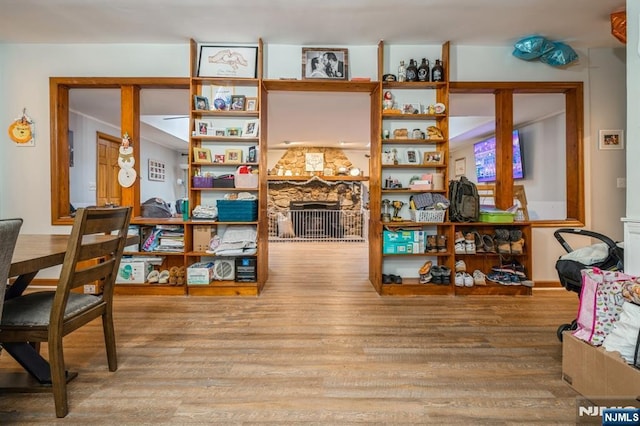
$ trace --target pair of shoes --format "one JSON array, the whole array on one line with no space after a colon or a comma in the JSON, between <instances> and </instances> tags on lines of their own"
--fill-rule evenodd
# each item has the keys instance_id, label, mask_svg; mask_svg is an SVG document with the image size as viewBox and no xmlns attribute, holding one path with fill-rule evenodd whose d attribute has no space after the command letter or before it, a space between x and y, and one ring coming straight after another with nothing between
<instances>
[{"instance_id":1,"label":"pair of shoes","mask_svg":"<svg viewBox=\"0 0 640 426\"><path fill-rule=\"evenodd\" d=\"M455 262L455 272L466 272L466 263L461 259L460 259Z\"/></svg>"},{"instance_id":2,"label":"pair of shoes","mask_svg":"<svg viewBox=\"0 0 640 426\"><path fill-rule=\"evenodd\" d=\"M471 232L469 232L465 234L464 246L465 246L465 253L468 254L476 254L476 250L475 235Z\"/></svg>"},{"instance_id":3,"label":"pair of shoes","mask_svg":"<svg viewBox=\"0 0 640 426\"><path fill-rule=\"evenodd\" d=\"M483 272L479 270L475 270L472 275L473 279L474 285L482 286L486 286L487 284L486 280L486 276Z\"/></svg>"},{"instance_id":4,"label":"pair of shoes","mask_svg":"<svg viewBox=\"0 0 640 426\"><path fill-rule=\"evenodd\" d=\"M170 274L169 270L164 270L160 272L158 278L158 284L166 284L169 282Z\"/></svg>"},{"instance_id":5,"label":"pair of shoes","mask_svg":"<svg viewBox=\"0 0 640 426\"><path fill-rule=\"evenodd\" d=\"M505 272L500 272L494 271L485 276L488 280L499 284L508 286L511 285L521 285L521 280L517 275Z\"/></svg>"},{"instance_id":6,"label":"pair of shoes","mask_svg":"<svg viewBox=\"0 0 640 426\"><path fill-rule=\"evenodd\" d=\"M496 251L493 237L487 234L483 234L481 237L483 249L484 252L489 253L495 253Z\"/></svg>"},{"instance_id":7,"label":"pair of shoes","mask_svg":"<svg viewBox=\"0 0 640 426\"><path fill-rule=\"evenodd\" d=\"M459 287L472 287L474 284L474 280L472 276L465 272L457 272L455 278L455 285Z\"/></svg>"},{"instance_id":8,"label":"pair of shoes","mask_svg":"<svg viewBox=\"0 0 640 426\"><path fill-rule=\"evenodd\" d=\"M522 231L518 229L511 229L510 232L510 249L512 254L520 255L523 254L524 240L522 237Z\"/></svg>"},{"instance_id":9,"label":"pair of shoes","mask_svg":"<svg viewBox=\"0 0 640 426\"><path fill-rule=\"evenodd\" d=\"M432 266L432 262L433 261L429 260L424 263L424 264L419 270L420 279L419 280L420 284L424 284L429 283L432 279L432 272L431 274Z\"/></svg>"},{"instance_id":10,"label":"pair of shoes","mask_svg":"<svg viewBox=\"0 0 640 426\"><path fill-rule=\"evenodd\" d=\"M494 232L495 232L494 240L496 248L498 253L505 254L511 254L511 244L510 237L511 239L510 233L508 229L497 228Z\"/></svg>"},{"instance_id":11,"label":"pair of shoes","mask_svg":"<svg viewBox=\"0 0 640 426\"><path fill-rule=\"evenodd\" d=\"M509 262L503 263L499 265L491 267L494 272L503 272L512 274L516 275L521 278L526 278L526 274L525 267L521 263L514 259Z\"/></svg>"},{"instance_id":12,"label":"pair of shoes","mask_svg":"<svg viewBox=\"0 0 640 426\"><path fill-rule=\"evenodd\" d=\"M159 279L159 275L160 275L159 271L155 270L153 270L148 274L147 278L147 282L152 284L154 283L158 283Z\"/></svg>"},{"instance_id":13,"label":"pair of shoes","mask_svg":"<svg viewBox=\"0 0 640 426\"><path fill-rule=\"evenodd\" d=\"M427 245L426 252L430 253L434 253L437 252L437 235L427 235Z\"/></svg>"},{"instance_id":14,"label":"pair of shoes","mask_svg":"<svg viewBox=\"0 0 640 426\"><path fill-rule=\"evenodd\" d=\"M436 244L437 250L438 252L443 253L447 252L447 239L446 235L438 234L440 235L436 235L436 240L437 240Z\"/></svg>"},{"instance_id":15,"label":"pair of shoes","mask_svg":"<svg viewBox=\"0 0 640 426\"><path fill-rule=\"evenodd\" d=\"M392 274L383 274L382 277L382 283L385 284L402 284L402 279L400 276Z\"/></svg>"},{"instance_id":16,"label":"pair of shoes","mask_svg":"<svg viewBox=\"0 0 640 426\"><path fill-rule=\"evenodd\" d=\"M451 271L448 267L444 266L434 265L431 269L432 280L431 282L435 284L450 284L450 277Z\"/></svg>"}]
</instances>

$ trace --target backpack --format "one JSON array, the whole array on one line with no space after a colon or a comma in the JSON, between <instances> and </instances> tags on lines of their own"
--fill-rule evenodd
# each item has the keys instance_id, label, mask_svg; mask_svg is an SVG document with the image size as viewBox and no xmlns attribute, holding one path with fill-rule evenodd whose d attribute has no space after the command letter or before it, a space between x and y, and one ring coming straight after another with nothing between
<instances>
[{"instance_id":1,"label":"backpack","mask_svg":"<svg viewBox=\"0 0 640 426\"><path fill-rule=\"evenodd\" d=\"M449 192L450 208L449 206L450 221L455 222L473 222L478 221L480 208L479 196L476 185L463 176L457 181L450 181Z\"/></svg>"}]
</instances>

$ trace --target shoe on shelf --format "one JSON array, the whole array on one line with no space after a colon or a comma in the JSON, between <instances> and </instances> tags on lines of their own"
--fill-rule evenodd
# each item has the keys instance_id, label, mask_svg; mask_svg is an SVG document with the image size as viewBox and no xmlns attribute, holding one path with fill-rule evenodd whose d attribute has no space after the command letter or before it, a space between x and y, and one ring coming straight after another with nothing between
<instances>
[{"instance_id":1,"label":"shoe on shelf","mask_svg":"<svg viewBox=\"0 0 640 426\"><path fill-rule=\"evenodd\" d=\"M458 254L466 254L466 247L464 239L463 241L457 242L455 244L455 253Z\"/></svg>"},{"instance_id":2,"label":"shoe on shelf","mask_svg":"<svg viewBox=\"0 0 640 426\"><path fill-rule=\"evenodd\" d=\"M474 281L473 277L469 274L465 272L463 274L463 282L465 287L473 287L474 283Z\"/></svg>"},{"instance_id":3,"label":"shoe on shelf","mask_svg":"<svg viewBox=\"0 0 640 426\"><path fill-rule=\"evenodd\" d=\"M463 231L455 231L454 240L455 243L462 242L464 242L465 238L463 233L461 232Z\"/></svg>"},{"instance_id":4,"label":"shoe on shelf","mask_svg":"<svg viewBox=\"0 0 640 426\"><path fill-rule=\"evenodd\" d=\"M442 284L442 279L443 279L441 267L437 265L433 265L431 268L431 275L432 277L431 282L435 284Z\"/></svg>"},{"instance_id":5,"label":"shoe on shelf","mask_svg":"<svg viewBox=\"0 0 640 426\"><path fill-rule=\"evenodd\" d=\"M148 274L147 279L147 281L150 283L158 283L159 279L159 271L155 270L153 270Z\"/></svg>"},{"instance_id":6,"label":"shoe on shelf","mask_svg":"<svg viewBox=\"0 0 640 426\"><path fill-rule=\"evenodd\" d=\"M446 266L442 265L441 267L440 265L441 284L445 284L446 285L451 283L450 279L451 275L451 269Z\"/></svg>"},{"instance_id":7,"label":"shoe on shelf","mask_svg":"<svg viewBox=\"0 0 640 426\"><path fill-rule=\"evenodd\" d=\"M486 253L496 253L493 236L486 234L481 235L483 248Z\"/></svg>"},{"instance_id":8,"label":"shoe on shelf","mask_svg":"<svg viewBox=\"0 0 640 426\"><path fill-rule=\"evenodd\" d=\"M466 254L476 254L476 250L475 237L473 233L469 232L469 233L465 234L465 238L464 242L465 246L465 250Z\"/></svg>"},{"instance_id":9,"label":"shoe on shelf","mask_svg":"<svg viewBox=\"0 0 640 426\"><path fill-rule=\"evenodd\" d=\"M432 281L433 276L432 273L429 273L425 274L420 274L419 281L420 284L426 284Z\"/></svg>"},{"instance_id":10,"label":"shoe on shelf","mask_svg":"<svg viewBox=\"0 0 640 426\"><path fill-rule=\"evenodd\" d=\"M393 283L396 284L402 284L402 277L398 275L391 274L390 277Z\"/></svg>"},{"instance_id":11,"label":"shoe on shelf","mask_svg":"<svg viewBox=\"0 0 640 426\"><path fill-rule=\"evenodd\" d=\"M472 278L473 276L473 279L474 285L481 286L486 286L487 284L486 279L486 275L481 271L476 269L473 273Z\"/></svg>"},{"instance_id":12,"label":"shoe on shelf","mask_svg":"<svg viewBox=\"0 0 640 426\"><path fill-rule=\"evenodd\" d=\"M457 272L455 276L455 286L460 287L464 287L464 273L462 272Z\"/></svg>"},{"instance_id":13,"label":"shoe on shelf","mask_svg":"<svg viewBox=\"0 0 640 426\"><path fill-rule=\"evenodd\" d=\"M486 274L486 279L492 282L503 285L511 285L511 279L508 273L499 272L495 271L490 272L487 276Z\"/></svg>"},{"instance_id":14,"label":"shoe on shelf","mask_svg":"<svg viewBox=\"0 0 640 426\"><path fill-rule=\"evenodd\" d=\"M427 250L425 250L429 253L435 253L437 250L437 236L435 235L427 235Z\"/></svg>"},{"instance_id":15,"label":"shoe on shelf","mask_svg":"<svg viewBox=\"0 0 640 426\"><path fill-rule=\"evenodd\" d=\"M494 241L497 248L497 252L501 254L511 254L511 243L509 230L507 229L497 228L499 229L495 229L495 234Z\"/></svg>"},{"instance_id":16,"label":"shoe on shelf","mask_svg":"<svg viewBox=\"0 0 640 426\"><path fill-rule=\"evenodd\" d=\"M493 267L492 268L493 271L514 274L521 278L525 278L526 276L525 267L521 263L514 259L509 261Z\"/></svg>"},{"instance_id":17,"label":"shoe on shelf","mask_svg":"<svg viewBox=\"0 0 640 426\"><path fill-rule=\"evenodd\" d=\"M440 234L436 236L436 243L437 251L441 253L443 253L447 252L447 236L442 234Z\"/></svg>"},{"instance_id":18,"label":"shoe on shelf","mask_svg":"<svg viewBox=\"0 0 640 426\"><path fill-rule=\"evenodd\" d=\"M170 274L169 270L164 270L160 272L158 278L158 283L161 284L166 284L169 282Z\"/></svg>"},{"instance_id":19,"label":"shoe on shelf","mask_svg":"<svg viewBox=\"0 0 640 426\"><path fill-rule=\"evenodd\" d=\"M466 272L466 263L461 259L460 259L455 262L455 271L458 272Z\"/></svg>"},{"instance_id":20,"label":"shoe on shelf","mask_svg":"<svg viewBox=\"0 0 640 426\"><path fill-rule=\"evenodd\" d=\"M393 282L390 275L384 274L382 274L382 283L385 284L391 284Z\"/></svg>"},{"instance_id":21,"label":"shoe on shelf","mask_svg":"<svg viewBox=\"0 0 640 426\"><path fill-rule=\"evenodd\" d=\"M472 233L474 237L475 247L476 253L481 253L485 252L484 245L482 238L482 236L476 231L472 231Z\"/></svg>"},{"instance_id":22,"label":"shoe on shelf","mask_svg":"<svg viewBox=\"0 0 640 426\"><path fill-rule=\"evenodd\" d=\"M523 254L523 249L525 241L522 237L521 239L515 241L511 241L510 244L510 248L511 254L519 255Z\"/></svg>"}]
</instances>

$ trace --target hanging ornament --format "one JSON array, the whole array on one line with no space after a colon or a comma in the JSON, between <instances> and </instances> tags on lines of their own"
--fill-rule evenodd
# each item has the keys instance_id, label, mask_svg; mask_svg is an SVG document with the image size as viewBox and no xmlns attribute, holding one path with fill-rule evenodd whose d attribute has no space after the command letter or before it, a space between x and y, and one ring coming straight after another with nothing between
<instances>
[{"instance_id":1,"label":"hanging ornament","mask_svg":"<svg viewBox=\"0 0 640 426\"><path fill-rule=\"evenodd\" d=\"M134 168L135 164L135 159L133 155L133 150L131 138L129 137L128 133L125 133L122 139L122 143L119 150L118 164L120 168L118 175L118 181L122 187L129 187L133 185L137 177L137 173Z\"/></svg>"},{"instance_id":2,"label":"hanging ornament","mask_svg":"<svg viewBox=\"0 0 640 426\"><path fill-rule=\"evenodd\" d=\"M26 115L26 108L24 108L21 117L14 120L8 128L8 132L11 139L19 146L35 146L35 141L34 137L35 135L33 119Z\"/></svg>"}]
</instances>

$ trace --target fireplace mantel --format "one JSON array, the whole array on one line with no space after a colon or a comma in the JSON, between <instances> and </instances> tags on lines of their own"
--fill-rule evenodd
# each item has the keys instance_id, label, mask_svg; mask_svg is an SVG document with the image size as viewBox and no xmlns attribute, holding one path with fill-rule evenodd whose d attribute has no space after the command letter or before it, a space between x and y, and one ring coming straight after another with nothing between
<instances>
[{"instance_id":1,"label":"fireplace mantel","mask_svg":"<svg viewBox=\"0 0 640 426\"><path fill-rule=\"evenodd\" d=\"M356 181L367 181L370 179L368 177L358 176L348 176L344 175L334 176L280 176L270 175L268 177L268 181L308 181L317 180L330 182L341 181L347 181L351 182Z\"/></svg>"}]
</instances>

